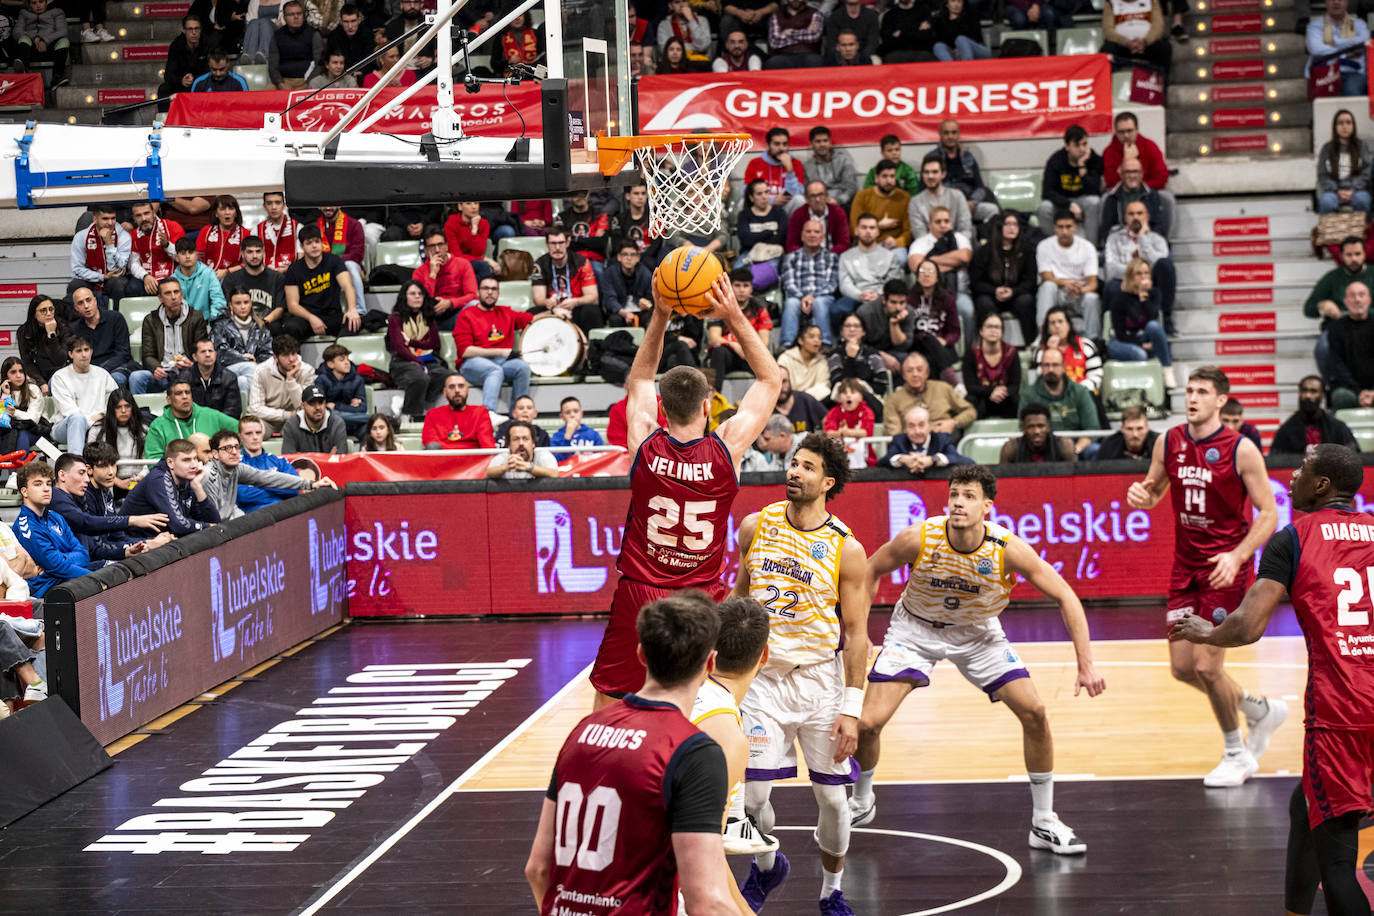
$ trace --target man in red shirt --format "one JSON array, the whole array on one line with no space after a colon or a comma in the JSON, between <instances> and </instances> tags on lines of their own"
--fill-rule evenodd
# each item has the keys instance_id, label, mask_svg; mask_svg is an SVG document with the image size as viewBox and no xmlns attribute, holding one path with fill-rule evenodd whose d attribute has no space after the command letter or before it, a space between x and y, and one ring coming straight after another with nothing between
<instances>
[{"instance_id":1,"label":"man in red shirt","mask_svg":"<svg viewBox=\"0 0 1374 916\"><path fill-rule=\"evenodd\" d=\"M1130 112L1121 112L1114 118L1114 137L1102 152L1104 168L1104 185L1109 190L1116 187L1121 181L1120 170L1123 160L1135 158L1139 160L1142 167L1144 184L1158 193L1164 214L1165 232L1174 225L1175 199L1173 193L1166 189L1170 173L1164 156L1158 145L1140 135L1136 116Z\"/></svg>"},{"instance_id":2,"label":"man in red shirt","mask_svg":"<svg viewBox=\"0 0 1374 916\"><path fill-rule=\"evenodd\" d=\"M1311 913L1317 885L1312 859L1320 876L1328 914L1370 913L1369 902L1359 883L1359 820L1371 810L1370 784L1374 781L1374 657L1367 648L1371 640L1371 554L1370 541L1374 539L1374 517L1354 510L1353 501L1365 478L1359 455L1345 446L1329 443L1316 446L1292 477L1289 491L1296 520L1270 537L1262 556L1257 579L1238 608L1214 628L1204 614L1189 613L1173 623L1170 638L1218 648L1252 644L1261 638L1277 605L1291 600L1309 651L1302 781L1291 805L1286 910Z\"/></svg>"},{"instance_id":3,"label":"man in red shirt","mask_svg":"<svg viewBox=\"0 0 1374 916\"><path fill-rule=\"evenodd\" d=\"M454 328L457 357L456 368L467 381L483 390L483 405L487 411L496 411L501 386L505 380L511 383L511 404L528 395L531 371L527 362L519 358L515 345L515 333L530 324L533 318L531 314L499 305L499 282L492 276L479 281L477 306L465 309L458 315Z\"/></svg>"},{"instance_id":4,"label":"man in red shirt","mask_svg":"<svg viewBox=\"0 0 1374 916\"><path fill-rule=\"evenodd\" d=\"M465 258L452 256L445 234L434 225L426 229L424 241L427 260L414 270L411 278L423 287L429 295L437 300L434 311L442 329L454 328L454 318L458 312L478 297L478 283L473 268Z\"/></svg>"},{"instance_id":5,"label":"man in red shirt","mask_svg":"<svg viewBox=\"0 0 1374 916\"><path fill-rule=\"evenodd\" d=\"M442 232L451 250L458 258L467 261L478 279L492 275L497 263L486 256L490 233L489 222L480 216L479 202L459 202L459 212L448 217L444 224Z\"/></svg>"},{"instance_id":6,"label":"man in red shirt","mask_svg":"<svg viewBox=\"0 0 1374 916\"><path fill-rule=\"evenodd\" d=\"M159 217L155 203L145 201L133 204L131 210L133 229L131 233L131 254L129 272L137 284L126 282L127 295L156 295L159 280L170 275L175 268L175 242L186 234L176 221Z\"/></svg>"},{"instance_id":7,"label":"man in red shirt","mask_svg":"<svg viewBox=\"0 0 1374 916\"><path fill-rule=\"evenodd\" d=\"M742 187L747 188L752 181L759 179L766 181L772 205L786 205L794 195L802 196L805 177L802 164L793 158L789 152L790 137L787 130L781 127L772 127L766 134L767 150L747 163Z\"/></svg>"},{"instance_id":8,"label":"man in red shirt","mask_svg":"<svg viewBox=\"0 0 1374 916\"><path fill-rule=\"evenodd\" d=\"M429 410L425 416L422 432L422 441L425 449L454 449L495 448L490 415L485 407L467 405L470 384L462 376L457 374L448 376L444 388L444 395L449 404Z\"/></svg>"}]
</instances>

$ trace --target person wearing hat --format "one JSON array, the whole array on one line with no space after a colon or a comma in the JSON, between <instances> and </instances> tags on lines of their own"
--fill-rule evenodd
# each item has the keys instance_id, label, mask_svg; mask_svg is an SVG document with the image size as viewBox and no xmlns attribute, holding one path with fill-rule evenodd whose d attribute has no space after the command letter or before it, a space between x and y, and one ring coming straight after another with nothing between
<instances>
[{"instance_id":1,"label":"person wearing hat","mask_svg":"<svg viewBox=\"0 0 1374 916\"><path fill-rule=\"evenodd\" d=\"M308 452L335 454L346 454L349 450L344 420L326 407L326 396L319 386L312 384L303 389L301 409L283 426L283 452L289 454Z\"/></svg>"}]
</instances>

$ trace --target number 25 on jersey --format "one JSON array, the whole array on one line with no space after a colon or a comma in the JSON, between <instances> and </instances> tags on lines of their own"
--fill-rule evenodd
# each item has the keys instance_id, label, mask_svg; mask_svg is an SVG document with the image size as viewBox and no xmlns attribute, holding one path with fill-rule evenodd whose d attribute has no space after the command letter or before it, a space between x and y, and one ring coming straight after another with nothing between
<instances>
[{"instance_id":1,"label":"number 25 on jersey","mask_svg":"<svg viewBox=\"0 0 1374 916\"><path fill-rule=\"evenodd\" d=\"M1333 579L1336 585L1341 586L1342 590L1338 596L1338 624L1343 627L1368 626L1370 622L1369 610L1355 607L1358 604L1365 604L1365 580L1369 585L1369 603L1374 604L1374 567L1367 567L1362 578L1360 571L1349 567L1341 567L1334 570Z\"/></svg>"},{"instance_id":2,"label":"number 25 on jersey","mask_svg":"<svg viewBox=\"0 0 1374 916\"><path fill-rule=\"evenodd\" d=\"M652 513L647 520L647 537L651 543L663 547L696 551L708 549L714 541L714 523L708 518L700 518L716 512L717 500L690 501L680 502L667 496L659 495L649 500L648 505ZM680 536L669 532L680 525L688 533Z\"/></svg>"}]
</instances>

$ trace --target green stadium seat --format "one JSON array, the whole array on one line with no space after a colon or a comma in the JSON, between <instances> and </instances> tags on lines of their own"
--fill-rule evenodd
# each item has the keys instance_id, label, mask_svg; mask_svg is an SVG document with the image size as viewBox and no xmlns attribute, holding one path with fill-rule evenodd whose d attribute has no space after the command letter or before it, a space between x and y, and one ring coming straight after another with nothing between
<instances>
[{"instance_id":1,"label":"green stadium seat","mask_svg":"<svg viewBox=\"0 0 1374 916\"><path fill-rule=\"evenodd\" d=\"M1335 417L1353 428L1358 425L1374 426L1374 408L1349 408L1335 411Z\"/></svg>"},{"instance_id":2,"label":"green stadium seat","mask_svg":"<svg viewBox=\"0 0 1374 916\"><path fill-rule=\"evenodd\" d=\"M1000 207L1030 213L1035 213L1041 203L1041 190L1042 172L1037 170L994 170L983 173L985 184L996 196Z\"/></svg>"},{"instance_id":3,"label":"green stadium seat","mask_svg":"<svg viewBox=\"0 0 1374 916\"><path fill-rule=\"evenodd\" d=\"M1147 361L1129 362L1108 360L1104 362L1100 393L1110 413L1117 413L1110 408L1115 396L1133 389L1143 392L1148 406L1162 409L1167 403L1167 392L1164 385L1163 368L1157 360L1152 359Z\"/></svg>"},{"instance_id":4,"label":"green stadium seat","mask_svg":"<svg viewBox=\"0 0 1374 916\"><path fill-rule=\"evenodd\" d=\"M260 197L250 199L242 199L238 200L243 219L243 225L252 230L261 222L266 219L266 212Z\"/></svg>"},{"instance_id":5,"label":"green stadium seat","mask_svg":"<svg viewBox=\"0 0 1374 916\"><path fill-rule=\"evenodd\" d=\"M1020 421L1016 419L990 418L977 420L964 430L964 435L968 436L973 434L1006 432L1007 433L1020 434Z\"/></svg>"},{"instance_id":6,"label":"green stadium seat","mask_svg":"<svg viewBox=\"0 0 1374 916\"><path fill-rule=\"evenodd\" d=\"M424 450L423 442L419 433L408 434L403 433L396 436L397 444L403 449L407 451L420 451Z\"/></svg>"},{"instance_id":7,"label":"green stadium seat","mask_svg":"<svg viewBox=\"0 0 1374 916\"><path fill-rule=\"evenodd\" d=\"M279 437L267 438L263 440L263 448L265 452L275 455L282 455L283 439Z\"/></svg>"},{"instance_id":8,"label":"green stadium seat","mask_svg":"<svg viewBox=\"0 0 1374 916\"><path fill-rule=\"evenodd\" d=\"M1082 55L1098 53L1102 43L1102 33L1099 27L1076 27L1067 29L1062 29L1057 32L1057 55Z\"/></svg>"},{"instance_id":9,"label":"green stadium seat","mask_svg":"<svg viewBox=\"0 0 1374 916\"><path fill-rule=\"evenodd\" d=\"M547 253L547 243L543 237L533 236L515 236L500 240L497 247L497 253L507 250L521 250L530 253L531 257L537 260Z\"/></svg>"},{"instance_id":10,"label":"green stadium seat","mask_svg":"<svg viewBox=\"0 0 1374 916\"><path fill-rule=\"evenodd\" d=\"M374 264L392 264L412 268L417 267L424 262L424 258L417 244L412 240L404 240L389 242L380 242L376 247Z\"/></svg>"},{"instance_id":11,"label":"green stadium seat","mask_svg":"<svg viewBox=\"0 0 1374 916\"><path fill-rule=\"evenodd\" d=\"M1351 428L1353 434L1361 451L1366 452L1374 451L1374 426L1356 426Z\"/></svg>"},{"instance_id":12,"label":"green stadium seat","mask_svg":"<svg viewBox=\"0 0 1374 916\"><path fill-rule=\"evenodd\" d=\"M240 64L233 70L245 80L250 91L269 90L273 88L269 76L267 64Z\"/></svg>"},{"instance_id":13,"label":"green stadium seat","mask_svg":"<svg viewBox=\"0 0 1374 916\"><path fill-rule=\"evenodd\" d=\"M160 304L157 296L142 296L138 297L126 297L119 302L119 311L125 321L129 331L132 356L137 362L141 357L141 331L144 318L156 310Z\"/></svg>"},{"instance_id":14,"label":"green stadium seat","mask_svg":"<svg viewBox=\"0 0 1374 916\"><path fill-rule=\"evenodd\" d=\"M530 280L523 281L502 281L500 285L500 294L499 303L518 311L530 311L533 307L532 288Z\"/></svg>"},{"instance_id":15,"label":"green stadium seat","mask_svg":"<svg viewBox=\"0 0 1374 916\"><path fill-rule=\"evenodd\" d=\"M1115 104L1122 105L1131 105L1131 95L1133 76L1133 70L1123 70L1112 73L1112 97Z\"/></svg>"},{"instance_id":16,"label":"green stadium seat","mask_svg":"<svg viewBox=\"0 0 1374 916\"><path fill-rule=\"evenodd\" d=\"M386 346L386 335L382 333L350 336L340 342L350 350L350 359L354 365L367 365L385 371L390 362L390 354Z\"/></svg>"},{"instance_id":17,"label":"green stadium seat","mask_svg":"<svg viewBox=\"0 0 1374 916\"><path fill-rule=\"evenodd\" d=\"M1022 39L1031 41L1037 44L1041 49L1042 54L1047 53L1048 49L1047 33L1043 30L1032 29L1028 30L1011 30L1003 31L1000 36L1000 43L1004 44L1010 39Z\"/></svg>"},{"instance_id":18,"label":"green stadium seat","mask_svg":"<svg viewBox=\"0 0 1374 916\"><path fill-rule=\"evenodd\" d=\"M966 439L961 441L957 451L981 465L994 465L999 462L1001 449L1004 443L1014 437L1010 435L999 438L982 438L970 441Z\"/></svg>"},{"instance_id":19,"label":"green stadium seat","mask_svg":"<svg viewBox=\"0 0 1374 916\"><path fill-rule=\"evenodd\" d=\"M150 410L154 416L159 416L164 410L166 406L166 393L148 393L134 396L136 404L141 408L146 408Z\"/></svg>"}]
</instances>

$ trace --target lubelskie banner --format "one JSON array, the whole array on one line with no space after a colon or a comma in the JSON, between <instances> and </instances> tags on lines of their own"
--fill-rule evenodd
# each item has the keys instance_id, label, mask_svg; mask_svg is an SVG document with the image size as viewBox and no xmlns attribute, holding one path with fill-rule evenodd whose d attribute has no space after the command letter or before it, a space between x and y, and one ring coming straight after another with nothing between
<instances>
[{"instance_id":1,"label":"lubelskie banner","mask_svg":"<svg viewBox=\"0 0 1374 916\"><path fill-rule=\"evenodd\" d=\"M639 83L640 130L646 134L700 131L751 133L760 148L770 126L791 125L794 145L805 145L810 126L826 124L839 145L871 144L884 134L895 134L905 142L936 142L941 119L958 119L964 138L985 140L1059 137L1069 125L1080 124L1091 134L1107 134L1111 130L1112 96L1109 58L1099 55L833 68L646 76ZM316 131L330 129L365 92L358 90L325 90L302 102L311 92L180 93L173 97L167 125L252 129L262 128L264 112L288 111L284 123L292 130ZM541 133L539 89L528 83L506 89L486 84L479 94L458 96L455 106L467 134L506 137ZM370 108L389 112L370 129L389 133L418 134L427 131L437 92L429 86L397 106L392 103L401 88L383 90Z\"/></svg>"}]
</instances>

